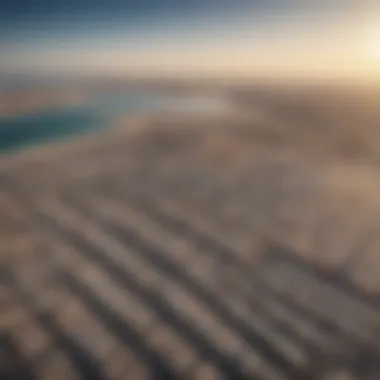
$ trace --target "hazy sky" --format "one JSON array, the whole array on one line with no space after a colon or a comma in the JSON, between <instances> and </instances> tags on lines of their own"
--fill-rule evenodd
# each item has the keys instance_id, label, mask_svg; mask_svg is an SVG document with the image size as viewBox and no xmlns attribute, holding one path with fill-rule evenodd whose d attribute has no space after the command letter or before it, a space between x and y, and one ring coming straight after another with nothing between
<instances>
[{"instance_id":1,"label":"hazy sky","mask_svg":"<svg viewBox=\"0 0 380 380\"><path fill-rule=\"evenodd\" d=\"M128 74L154 73L160 75L235 75L245 76L265 74L274 75L372 75L380 71L380 7L376 5L377 1L363 0L119 0L2 0L0 4L0 72L5 72L25 70Z\"/></svg>"}]
</instances>

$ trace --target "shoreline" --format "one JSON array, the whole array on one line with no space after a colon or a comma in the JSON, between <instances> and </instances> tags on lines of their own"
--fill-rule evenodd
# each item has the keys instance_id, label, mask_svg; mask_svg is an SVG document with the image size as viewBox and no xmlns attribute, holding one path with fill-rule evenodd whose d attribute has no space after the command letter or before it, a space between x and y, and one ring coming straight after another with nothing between
<instances>
[{"instance_id":1,"label":"shoreline","mask_svg":"<svg viewBox=\"0 0 380 380\"><path fill-rule=\"evenodd\" d=\"M62 89L52 90L43 90L37 88L30 90L0 90L0 121L15 117L21 117L27 115L43 112L47 110L84 104L89 95L79 90L66 90Z\"/></svg>"}]
</instances>

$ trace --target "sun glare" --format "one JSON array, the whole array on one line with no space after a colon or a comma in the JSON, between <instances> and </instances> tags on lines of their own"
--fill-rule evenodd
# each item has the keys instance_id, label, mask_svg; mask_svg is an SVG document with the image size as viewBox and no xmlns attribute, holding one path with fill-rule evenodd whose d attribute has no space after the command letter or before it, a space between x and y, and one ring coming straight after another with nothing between
<instances>
[{"instance_id":1,"label":"sun glare","mask_svg":"<svg viewBox=\"0 0 380 380\"><path fill-rule=\"evenodd\" d=\"M369 31L365 48L365 53L368 59L372 61L372 62L380 65L380 27L374 27Z\"/></svg>"},{"instance_id":2,"label":"sun glare","mask_svg":"<svg viewBox=\"0 0 380 380\"><path fill-rule=\"evenodd\" d=\"M374 39L371 41L369 41L367 48L367 54L368 58L372 61L378 62L380 65L380 37L379 35L379 39Z\"/></svg>"}]
</instances>

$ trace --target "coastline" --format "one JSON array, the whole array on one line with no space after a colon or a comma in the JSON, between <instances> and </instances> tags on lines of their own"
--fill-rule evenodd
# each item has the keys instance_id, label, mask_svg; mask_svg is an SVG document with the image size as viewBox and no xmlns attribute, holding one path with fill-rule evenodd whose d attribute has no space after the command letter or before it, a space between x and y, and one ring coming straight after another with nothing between
<instances>
[{"instance_id":1,"label":"coastline","mask_svg":"<svg viewBox=\"0 0 380 380\"><path fill-rule=\"evenodd\" d=\"M31 89L0 90L0 120L9 118L37 113L56 108L79 105L83 104L89 96L85 92L78 90L47 90L36 88Z\"/></svg>"}]
</instances>

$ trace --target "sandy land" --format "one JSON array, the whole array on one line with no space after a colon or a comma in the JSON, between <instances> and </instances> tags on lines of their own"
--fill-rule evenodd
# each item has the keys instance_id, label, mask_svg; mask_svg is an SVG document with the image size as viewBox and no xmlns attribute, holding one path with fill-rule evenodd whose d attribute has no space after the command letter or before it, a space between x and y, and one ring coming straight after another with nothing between
<instances>
[{"instance_id":1,"label":"sandy land","mask_svg":"<svg viewBox=\"0 0 380 380\"><path fill-rule=\"evenodd\" d=\"M20 90L0 90L0 117L5 118L24 115L60 107L76 105L82 103L86 98L86 93L82 91L73 89L69 90L65 90L57 89L53 90L43 89L38 90L32 89L31 90L24 89Z\"/></svg>"},{"instance_id":2,"label":"sandy land","mask_svg":"<svg viewBox=\"0 0 380 380\"><path fill-rule=\"evenodd\" d=\"M380 330L379 220L380 212L379 130L380 114L374 105L378 100L375 94L329 94L268 92L245 91L235 95L241 107L236 115L207 117L176 115L124 118L114 130L75 141L2 158L0 169L0 228L2 268L8 283L1 292L8 305L0 320L5 332L3 346L16 345L22 362L29 358L25 371L37 373L38 379L67 378L136 379L180 378L211 379L328 379L321 373L332 364L356 371L355 379L378 378L379 351L377 335ZM44 351L49 353L43 361L36 361Z\"/></svg>"}]
</instances>

